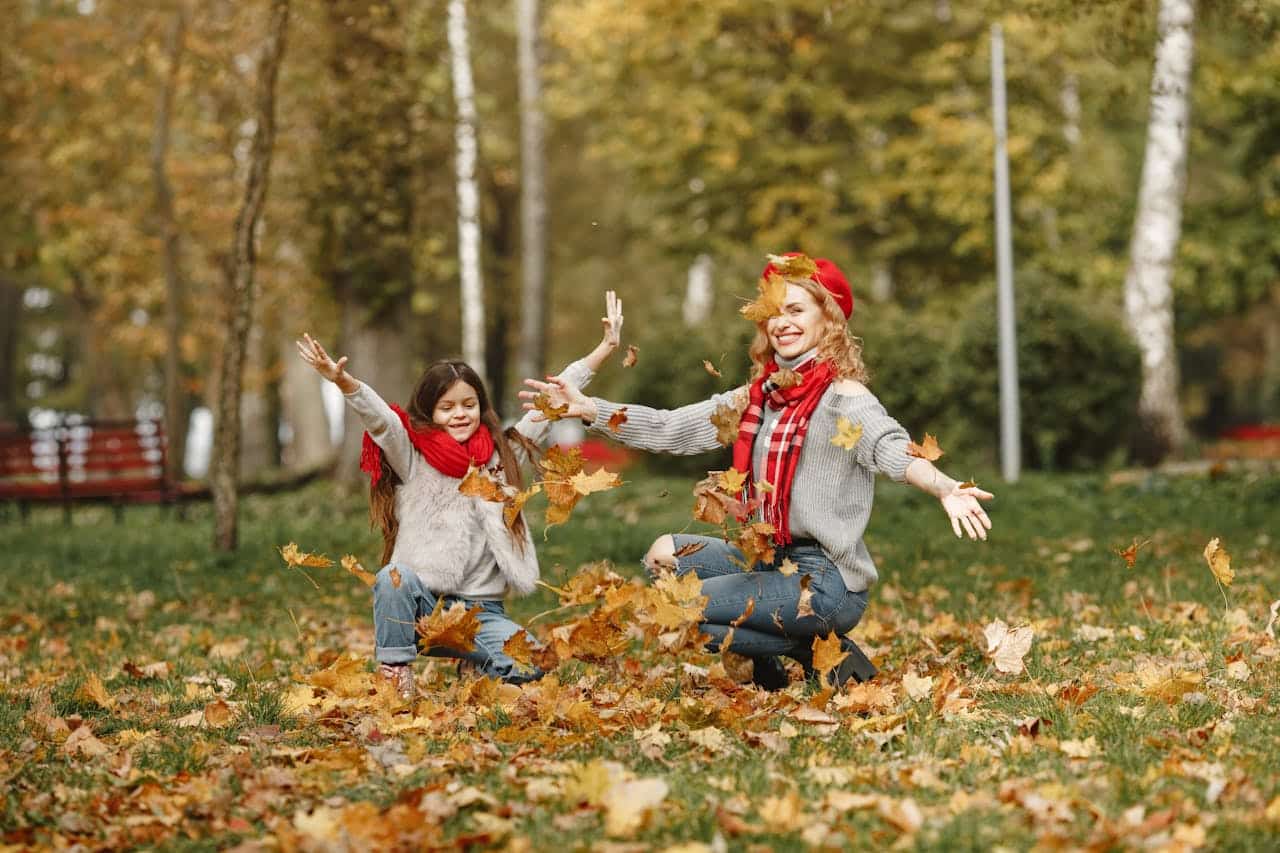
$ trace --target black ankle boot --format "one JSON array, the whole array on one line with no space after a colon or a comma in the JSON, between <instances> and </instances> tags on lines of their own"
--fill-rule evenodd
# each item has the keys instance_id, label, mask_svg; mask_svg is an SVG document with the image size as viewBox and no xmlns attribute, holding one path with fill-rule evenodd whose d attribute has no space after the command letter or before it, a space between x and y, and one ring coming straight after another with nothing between
<instances>
[{"instance_id":1,"label":"black ankle boot","mask_svg":"<svg viewBox=\"0 0 1280 853\"><path fill-rule=\"evenodd\" d=\"M773 656L752 658L753 664L752 683L770 692L781 690L788 686L789 680L786 668L780 658Z\"/></svg>"},{"instance_id":2,"label":"black ankle boot","mask_svg":"<svg viewBox=\"0 0 1280 853\"><path fill-rule=\"evenodd\" d=\"M831 673L828 679L829 683L837 689L841 689L851 678L860 683L868 681L877 674L877 669L867 657L856 643L847 637L841 637L841 650L847 653L844 659Z\"/></svg>"}]
</instances>

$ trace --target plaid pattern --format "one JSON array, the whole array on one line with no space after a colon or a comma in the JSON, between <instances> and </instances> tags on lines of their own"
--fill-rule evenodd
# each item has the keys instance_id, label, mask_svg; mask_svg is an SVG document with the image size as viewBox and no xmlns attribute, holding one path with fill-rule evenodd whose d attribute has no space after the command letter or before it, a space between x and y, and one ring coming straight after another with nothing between
<instances>
[{"instance_id":1,"label":"plaid pattern","mask_svg":"<svg viewBox=\"0 0 1280 853\"><path fill-rule=\"evenodd\" d=\"M772 486L772 490L760 496L761 517L775 528L774 540L779 546L791 543L789 524L790 499L794 475L811 416L827 388L836 376L828 361L813 358L796 368L803 381L799 384L783 390L767 379L777 370L776 362L771 360L760 377L750 387L749 405L741 417L739 435L733 449L733 468L748 473L745 494L748 505L756 498L755 480L761 480ZM764 405L784 411L771 434L765 457L765 471L752 471L752 448L762 422Z\"/></svg>"}]
</instances>

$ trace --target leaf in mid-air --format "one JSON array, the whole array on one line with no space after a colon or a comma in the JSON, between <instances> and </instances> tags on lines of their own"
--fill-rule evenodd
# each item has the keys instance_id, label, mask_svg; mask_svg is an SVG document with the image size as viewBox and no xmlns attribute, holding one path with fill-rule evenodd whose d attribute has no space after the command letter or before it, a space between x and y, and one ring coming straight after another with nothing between
<instances>
[{"instance_id":1,"label":"leaf in mid-air","mask_svg":"<svg viewBox=\"0 0 1280 853\"><path fill-rule=\"evenodd\" d=\"M321 568L326 568L333 564L332 560L322 555L301 552L296 543L292 542L280 549L281 554L287 564L291 566Z\"/></svg>"},{"instance_id":2,"label":"leaf in mid-air","mask_svg":"<svg viewBox=\"0 0 1280 853\"><path fill-rule=\"evenodd\" d=\"M815 261L803 253L799 253L792 255L767 255L767 261L773 268L773 273L784 278L795 278L808 279L817 274L818 268Z\"/></svg>"},{"instance_id":3,"label":"leaf in mid-air","mask_svg":"<svg viewBox=\"0 0 1280 853\"><path fill-rule=\"evenodd\" d=\"M507 501L507 495L502 485L497 481L486 471L478 466L472 465L460 484L458 490L461 494L480 498L487 501L501 503Z\"/></svg>"},{"instance_id":4,"label":"leaf in mid-air","mask_svg":"<svg viewBox=\"0 0 1280 853\"><path fill-rule=\"evenodd\" d=\"M1207 545L1204 551L1204 556L1215 578L1224 586L1229 586L1233 583L1235 573L1230 564L1230 555L1222 548L1218 537L1214 537Z\"/></svg>"},{"instance_id":5,"label":"leaf in mid-air","mask_svg":"<svg viewBox=\"0 0 1280 853\"><path fill-rule=\"evenodd\" d=\"M534 408L548 420L553 421L563 418L568 412L569 408L567 404L555 405L552 402L550 396L544 392L536 395L532 401Z\"/></svg>"},{"instance_id":6,"label":"leaf in mid-air","mask_svg":"<svg viewBox=\"0 0 1280 853\"><path fill-rule=\"evenodd\" d=\"M623 406L616 410L608 419L607 426L610 431L615 434L620 433L622 425L626 423L628 419L627 413L627 407Z\"/></svg>"},{"instance_id":7,"label":"leaf in mid-air","mask_svg":"<svg viewBox=\"0 0 1280 853\"><path fill-rule=\"evenodd\" d=\"M475 648L475 637L481 626L478 617L482 610L479 605L469 610L463 601L454 601L446 610L443 599L439 599L432 613L419 619L416 625L416 631L422 639L420 645L426 648L443 647L460 652L468 652Z\"/></svg>"},{"instance_id":8,"label":"leaf in mid-air","mask_svg":"<svg viewBox=\"0 0 1280 853\"><path fill-rule=\"evenodd\" d=\"M601 468L589 475L579 472L571 477L570 481L576 491L581 495L585 496L600 491L608 490L620 486L622 482L616 473Z\"/></svg>"},{"instance_id":9,"label":"leaf in mid-air","mask_svg":"<svg viewBox=\"0 0 1280 853\"><path fill-rule=\"evenodd\" d=\"M730 468L719 475L718 483L721 490L727 494L735 495L742 491L746 481L746 474L737 470L736 468Z\"/></svg>"},{"instance_id":10,"label":"leaf in mid-air","mask_svg":"<svg viewBox=\"0 0 1280 853\"><path fill-rule=\"evenodd\" d=\"M787 368L781 368L771 373L767 380L781 390L789 389L803 383L803 375L797 371Z\"/></svg>"},{"instance_id":11,"label":"leaf in mid-air","mask_svg":"<svg viewBox=\"0 0 1280 853\"><path fill-rule=\"evenodd\" d=\"M785 304L787 285L785 280L781 275L771 274L759 281L757 298L740 309L740 313L747 319L758 324L766 322L773 317L781 315Z\"/></svg>"},{"instance_id":12,"label":"leaf in mid-air","mask_svg":"<svg viewBox=\"0 0 1280 853\"><path fill-rule=\"evenodd\" d=\"M522 510L524 505L532 496L542 491L541 486L535 483L525 490L518 492L506 501L504 507L504 520L507 527L513 530L517 518Z\"/></svg>"},{"instance_id":13,"label":"leaf in mid-air","mask_svg":"<svg viewBox=\"0 0 1280 853\"><path fill-rule=\"evenodd\" d=\"M735 443L739 435L742 410L732 405L720 405L715 410L710 418L711 423L717 428L717 442L723 446L729 446Z\"/></svg>"},{"instance_id":14,"label":"leaf in mid-air","mask_svg":"<svg viewBox=\"0 0 1280 853\"><path fill-rule=\"evenodd\" d=\"M364 569L357 559L354 555L346 555L341 558L341 565L344 569L358 578L366 585L372 587L376 581L376 576Z\"/></svg>"},{"instance_id":15,"label":"leaf in mid-air","mask_svg":"<svg viewBox=\"0 0 1280 853\"><path fill-rule=\"evenodd\" d=\"M837 418L837 434L831 440L832 444L845 450L853 450L861 438L863 429L861 424L854 425L848 418L841 416Z\"/></svg>"},{"instance_id":16,"label":"leaf in mid-air","mask_svg":"<svg viewBox=\"0 0 1280 853\"><path fill-rule=\"evenodd\" d=\"M1144 546L1149 543L1149 540L1139 543L1135 536L1131 545L1123 549L1117 549L1116 553L1124 559L1127 567L1132 569L1136 564L1137 552Z\"/></svg>"},{"instance_id":17,"label":"leaf in mid-air","mask_svg":"<svg viewBox=\"0 0 1280 853\"><path fill-rule=\"evenodd\" d=\"M704 360L703 363L704 370L710 375L719 379L722 375L721 372L708 360Z\"/></svg>"},{"instance_id":18,"label":"leaf in mid-air","mask_svg":"<svg viewBox=\"0 0 1280 853\"><path fill-rule=\"evenodd\" d=\"M932 435L926 432L924 440L920 445L913 442L909 442L908 447L908 453L913 456L925 459L931 462L935 461L945 454L938 444L937 439Z\"/></svg>"},{"instance_id":19,"label":"leaf in mid-air","mask_svg":"<svg viewBox=\"0 0 1280 853\"><path fill-rule=\"evenodd\" d=\"M628 345L626 354L621 367L628 368L632 367L637 363L638 357L638 347L634 345Z\"/></svg>"},{"instance_id":20,"label":"leaf in mid-air","mask_svg":"<svg viewBox=\"0 0 1280 853\"><path fill-rule=\"evenodd\" d=\"M750 571L758 562L771 563L775 557L773 536L776 531L772 524L765 522L755 522L742 528L734 539L734 543L744 554L746 570Z\"/></svg>"}]
</instances>

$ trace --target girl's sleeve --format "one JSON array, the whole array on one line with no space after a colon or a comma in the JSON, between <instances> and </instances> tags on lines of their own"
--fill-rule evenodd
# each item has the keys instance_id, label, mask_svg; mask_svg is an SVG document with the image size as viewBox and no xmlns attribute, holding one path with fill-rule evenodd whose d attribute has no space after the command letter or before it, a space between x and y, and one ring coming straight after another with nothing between
<instances>
[{"instance_id":1,"label":"girl's sleeve","mask_svg":"<svg viewBox=\"0 0 1280 853\"><path fill-rule=\"evenodd\" d=\"M734 422L746 406L747 388L743 386L700 402L669 410L661 410L633 404L622 404L592 397L597 409L597 416L589 429L605 434L627 446L651 452L690 455L715 450L724 446L718 439L718 430L711 418L718 413ZM609 428L609 421L623 409L625 418L616 431ZM726 409L733 409L733 414L729 415Z\"/></svg>"},{"instance_id":2,"label":"girl's sleeve","mask_svg":"<svg viewBox=\"0 0 1280 853\"><path fill-rule=\"evenodd\" d=\"M537 410L530 410L513 428L526 438L538 445L543 444L550 430L552 421L534 420ZM569 364L559 375L564 381L578 389L585 388L596 374L586 364L584 360L579 359ZM522 462L526 460L526 454L523 448L516 445L513 449Z\"/></svg>"},{"instance_id":3,"label":"girl's sleeve","mask_svg":"<svg viewBox=\"0 0 1280 853\"><path fill-rule=\"evenodd\" d=\"M908 432L884 408L873 394L867 393L854 397L842 407L843 413L853 424L862 426L862 434L854 450L857 461L873 472L887 476L897 482L905 482L905 472L912 459L907 450L910 439Z\"/></svg>"},{"instance_id":4,"label":"girl's sleeve","mask_svg":"<svg viewBox=\"0 0 1280 853\"><path fill-rule=\"evenodd\" d=\"M357 413L373 441L380 447L388 463L402 481L408 481L413 461L413 449L407 432L399 417L391 408L374 390L361 381L357 390L344 396L348 405Z\"/></svg>"}]
</instances>

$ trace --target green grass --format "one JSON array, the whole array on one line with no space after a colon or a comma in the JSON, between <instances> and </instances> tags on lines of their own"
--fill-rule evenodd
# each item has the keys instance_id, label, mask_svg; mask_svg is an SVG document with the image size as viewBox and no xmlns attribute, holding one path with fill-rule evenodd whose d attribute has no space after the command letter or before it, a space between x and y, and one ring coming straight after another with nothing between
<instances>
[{"instance_id":1,"label":"green grass","mask_svg":"<svg viewBox=\"0 0 1280 853\"><path fill-rule=\"evenodd\" d=\"M496 801L450 806L437 814L432 842L466 837L483 846L522 836L536 849L585 848L603 837L604 814L561 795L567 779L595 760L617 762L637 777L660 777L670 789L661 807L621 838L657 848L723 836L733 849L902 845L923 850L1021 849L1043 842L1123 848L1176 832L1218 849L1267 850L1279 826L1263 812L1280 794L1272 768L1280 743L1278 661L1263 630L1269 602L1280 597L1280 479L1248 474L1214 479L1152 477L1137 485L1111 486L1103 476L1029 476L1016 487L981 481L998 494L988 509L996 526L988 543L956 541L935 502L905 487L881 483L867 541L882 574L858 635L882 667L878 683L897 690L893 705L874 714L826 708L839 722L830 733L794 719L797 705L823 700L809 684L772 696L713 685L647 646L629 653L640 666L615 670L571 659L556 672L565 704L553 708L545 681L522 698L475 698L446 665L423 661L417 672L428 686L415 732L387 733L411 718L357 698L333 708L290 708L290 691L345 652L372 646L368 590L340 568L289 570L275 549L289 542L334 558L351 552L373 571L381 542L367 527L364 499L321 484L293 494L247 499L241 512L241 548L231 556L212 553L210 509L198 504L182 522L155 508L131 508L120 526L107 508L78 508L70 528L55 508L0 524L0 781L0 821L8 843L215 849L244 837L310 831L293 816L322 804L370 802L393 820L397 802L441 801L469 785ZM534 532L546 582L557 586L585 563L607 560L623 575L639 575L639 558L658 533L708 529L689 520L692 479L629 471L625 487L585 498L567 525ZM980 628L997 617L1037 627L1025 676L997 676L985 658ZM930 699L906 700L899 681L907 670L955 680L970 708L942 715ZM1150 665L1199 674L1203 701L1166 701L1133 680ZM543 632L583 610L558 611L555 594L544 590L511 603L511 615ZM831 792L884 795L886 803L915 802L924 824L907 833L873 803L841 810ZM1214 535L1229 549L1237 577L1223 597L1200 553ZM69 755L55 721L89 727L106 748L103 756ZM225 727L185 727L175 722L222 697L235 711ZM375 747L399 740L412 768L402 773L379 764ZM671 739L654 758L643 754L634 733L657 724ZM711 726L722 730L726 748L710 753L688 734ZM1169 818L1153 830L1123 816L1134 806ZM1130 570L1115 552L1135 538L1149 541ZM167 661L163 677L138 680L124 667ZM791 791L802 805L793 821L769 802ZM199 793L230 786L236 795L205 810ZM1093 739L1094 755L1070 759L1060 744ZM102 679L112 706L100 706L85 687L92 675ZM1077 635L1081 624L1113 629L1114 637L1094 641ZM793 732L774 753L751 734ZM1098 688L1080 704L1062 699L1072 684ZM184 818L152 825L138 817L144 808ZM1248 680L1230 679L1226 666L1238 658L1249 665ZM1037 737L1018 737L1019 721L1042 719ZM1213 774L1226 782L1212 802L1206 798ZM1240 608L1248 623L1237 628L1228 612ZM836 784L822 776L824 766L839 768Z\"/></svg>"}]
</instances>

